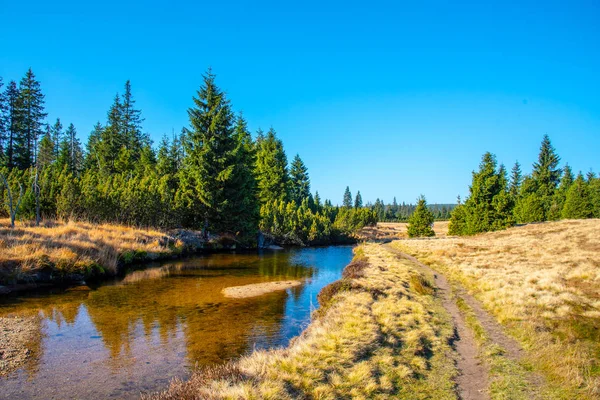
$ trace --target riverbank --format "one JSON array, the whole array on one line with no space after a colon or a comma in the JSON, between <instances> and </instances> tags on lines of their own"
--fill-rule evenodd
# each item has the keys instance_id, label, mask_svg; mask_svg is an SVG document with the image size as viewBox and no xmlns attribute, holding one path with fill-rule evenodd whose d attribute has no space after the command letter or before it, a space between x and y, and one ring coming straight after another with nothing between
<instances>
[{"instance_id":1,"label":"riverbank","mask_svg":"<svg viewBox=\"0 0 600 400\"><path fill-rule=\"evenodd\" d=\"M420 393L423 398L451 399L456 397L454 378L457 373L452 345L454 334L451 319L434 293L430 277L420 272L408 261L400 260L380 246L366 243L357 250L353 261L344 271L343 279L325 287L319 295L320 307L307 329L286 348L267 351L255 351L249 356L223 366L199 370L187 381L174 380L167 391L145 397L149 399L238 398L282 399L303 398L384 398L394 396L398 398L414 398L414 393Z\"/></svg>"},{"instance_id":2,"label":"riverbank","mask_svg":"<svg viewBox=\"0 0 600 400\"><path fill-rule=\"evenodd\" d=\"M62 284L79 284L85 281L107 278L121 274L130 266L155 261L173 259L195 254L237 250L268 249L281 249L276 238L266 235L260 235L258 246L250 247L237 241L235 237L228 235L210 235L207 240L200 231L177 229L164 231L111 224L96 224L72 221L66 222L46 220L38 227L29 222L17 223L16 228L11 228L8 219L0 219L0 295ZM356 237L337 237L334 243L318 243L323 245L352 244L357 242Z\"/></svg>"},{"instance_id":3,"label":"riverbank","mask_svg":"<svg viewBox=\"0 0 600 400\"><path fill-rule=\"evenodd\" d=\"M10 228L8 220L0 220L0 294L47 285L62 283L75 283L90 279L97 279L116 275L129 265L142 262L173 258L202 251L235 249L237 243L230 238L216 237L205 240L199 231L183 230L162 231L109 224L94 224L82 222L67 222L45 221L38 227L28 224L19 224L14 228Z\"/></svg>"}]
</instances>

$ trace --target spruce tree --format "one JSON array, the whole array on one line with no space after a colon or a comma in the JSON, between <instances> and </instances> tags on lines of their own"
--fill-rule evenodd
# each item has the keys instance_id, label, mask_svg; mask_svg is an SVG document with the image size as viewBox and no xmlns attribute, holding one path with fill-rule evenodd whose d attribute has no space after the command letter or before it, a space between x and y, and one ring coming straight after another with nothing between
<instances>
[{"instance_id":1,"label":"spruce tree","mask_svg":"<svg viewBox=\"0 0 600 400\"><path fill-rule=\"evenodd\" d=\"M57 118L55 124L52 126L51 131L51 136L54 146L55 159L56 157L57 159L60 148L60 144L63 136L63 130L62 132L63 127L61 122L59 118Z\"/></svg>"},{"instance_id":2,"label":"spruce tree","mask_svg":"<svg viewBox=\"0 0 600 400\"><path fill-rule=\"evenodd\" d=\"M352 207L352 196L349 187L347 186L344 193L343 200L343 204L342 202L343 207L350 208Z\"/></svg>"},{"instance_id":3,"label":"spruce tree","mask_svg":"<svg viewBox=\"0 0 600 400\"><path fill-rule=\"evenodd\" d=\"M274 201L287 201L288 197L288 183L289 179L287 165L287 158L281 141L277 138L275 130L272 127L265 136L259 131L256 143L256 161L255 172L258 184L258 194L261 204L265 204Z\"/></svg>"},{"instance_id":4,"label":"spruce tree","mask_svg":"<svg viewBox=\"0 0 600 400\"><path fill-rule=\"evenodd\" d=\"M46 133L41 140L39 145L37 165L39 169L43 169L51 165L55 160L55 156L54 145L50 129L48 129Z\"/></svg>"},{"instance_id":5,"label":"spruce tree","mask_svg":"<svg viewBox=\"0 0 600 400\"><path fill-rule=\"evenodd\" d=\"M559 220L562 216L562 212L568 191L575 179L573 175L572 170L568 164L563 168L562 178L559 185L553 197L552 201L551 206L548 213L548 220Z\"/></svg>"},{"instance_id":6,"label":"spruce tree","mask_svg":"<svg viewBox=\"0 0 600 400\"><path fill-rule=\"evenodd\" d=\"M541 202L545 220L547 219L553 196L556 189L559 183L562 171L558 166L560 159L550 141L548 135L544 135L537 162L533 164L532 178L536 186L535 190L538 197Z\"/></svg>"},{"instance_id":7,"label":"spruce tree","mask_svg":"<svg viewBox=\"0 0 600 400\"><path fill-rule=\"evenodd\" d=\"M407 229L409 237L431 237L436 235L433 230L434 216L427 206L426 198L422 195L417 200L417 205L411 217L410 217Z\"/></svg>"},{"instance_id":8,"label":"spruce tree","mask_svg":"<svg viewBox=\"0 0 600 400\"><path fill-rule=\"evenodd\" d=\"M362 198L360 191L357 191L357 192L354 203L354 208L361 208L363 207L363 203Z\"/></svg>"},{"instance_id":9,"label":"spruce tree","mask_svg":"<svg viewBox=\"0 0 600 400\"><path fill-rule=\"evenodd\" d=\"M123 160L124 156L129 156L121 149L126 148L123 135L122 122L123 108L120 97L117 93L115 97L112 105L108 112L106 125L102 131L96 147L97 154L101 168L104 173L111 174L117 172L125 172L118 169L124 164L129 165L129 159Z\"/></svg>"},{"instance_id":10,"label":"spruce tree","mask_svg":"<svg viewBox=\"0 0 600 400\"><path fill-rule=\"evenodd\" d=\"M121 133L123 144L127 148L131 158L131 162L134 163L139 159L143 148L149 144L149 140L142 132L142 123L144 120L141 116L141 110L135 108L135 102L131 90L131 84L128 79L125 84L125 91L122 97L121 110Z\"/></svg>"},{"instance_id":11,"label":"spruce tree","mask_svg":"<svg viewBox=\"0 0 600 400\"><path fill-rule=\"evenodd\" d=\"M60 169L67 167L68 172L74 176L78 176L81 171L82 171L84 162L83 157L83 152L80 141L77 137L77 132L72 122L67 128L60 143L59 150L59 154L57 160L57 164Z\"/></svg>"},{"instance_id":12,"label":"spruce tree","mask_svg":"<svg viewBox=\"0 0 600 400\"><path fill-rule=\"evenodd\" d=\"M593 214L593 218L600 218L600 177L593 178L588 184L590 197L590 201L592 205Z\"/></svg>"},{"instance_id":13,"label":"spruce tree","mask_svg":"<svg viewBox=\"0 0 600 400\"><path fill-rule=\"evenodd\" d=\"M523 178L522 177L522 173L520 163L516 161L511 171L511 175L510 179L509 190L511 196L515 202L519 194Z\"/></svg>"},{"instance_id":14,"label":"spruce tree","mask_svg":"<svg viewBox=\"0 0 600 400\"><path fill-rule=\"evenodd\" d=\"M321 199L319 194L317 190L315 193L314 200L315 205L318 211L319 210L322 208Z\"/></svg>"},{"instance_id":15,"label":"spruce tree","mask_svg":"<svg viewBox=\"0 0 600 400\"><path fill-rule=\"evenodd\" d=\"M5 93L2 89L4 85L2 77L0 77L0 167L4 166L6 162L5 157L5 151L7 136L7 129L6 124L8 116L8 108L7 101Z\"/></svg>"},{"instance_id":16,"label":"spruce tree","mask_svg":"<svg viewBox=\"0 0 600 400\"><path fill-rule=\"evenodd\" d=\"M255 158L255 146L242 113L240 113L236 119L234 131L234 139L235 143L234 154L234 159L235 167L233 171L232 184L227 195L229 202L228 212L225 216L229 226L237 231L242 238L253 241L259 224L259 204L257 194L258 190L257 185L256 178L254 174Z\"/></svg>"},{"instance_id":17,"label":"spruce tree","mask_svg":"<svg viewBox=\"0 0 600 400\"><path fill-rule=\"evenodd\" d=\"M304 199L310 197L310 182L307 168L297 153L292 162L290 170L290 197L292 201L296 202L297 205L300 205Z\"/></svg>"},{"instance_id":18,"label":"spruce tree","mask_svg":"<svg viewBox=\"0 0 600 400\"><path fill-rule=\"evenodd\" d=\"M10 169L16 166L16 147L18 142L19 130L21 123L21 108L19 105L20 95L15 81L11 81L8 85L4 94L6 105L5 130L6 134L5 145L5 152L6 166Z\"/></svg>"},{"instance_id":19,"label":"spruce tree","mask_svg":"<svg viewBox=\"0 0 600 400\"><path fill-rule=\"evenodd\" d=\"M35 164L37 145L37 141L44 133L44 120L47 114L44 111L44 96L41 91L40 83L36 79L31 69L29 69L21 81L19 87L18 113L20 118L18 128L18 134L15 144L16 156L15 163L18 168L22 169L26 169Z\"/></svg>"},{"instance_id":20,"label":"spruce tree","mask_svg":"<svg viewBox=\"0 0 600 400\"><path fill-rule=\"evenodd\" d=\"M515 223L512 214L512 204L508 190L506 174L505 170L502 166L496 171L496 160L494 155L488 152L483 155L478 172L474 172L469 196L463 205L459 205L452 214L450 226L451 235L467 235L507 228Z\"/></svg>"},{"instance_id":21,"label":"spruce tree","mask_svg":"<svg viewBox=\"0 0 600 400\"><path fill-rule=\"evenodd\" d=\"M193 99L194 105L188 111L190 127L186 129L184 169L181 176L181 184L177 194L177 203L186 210L189 218L187 223L198 228L202 228L207 235L209 231L221 233L228 231L236 233L236 227L230 225L228 213L232 212L232 202L227 198L240 188L236 186L235 171L237 159L233 126L234 118L229 101L224 92L217 87L214 74L209 69L203 77L203 83Z\"/></svg>"},{"instance_id":22,"label":"spruce tree","mask_svg":"<svg viewBox=\"0 0 600 400\"><path fill-rule=\"evenodd\" d=\"M575 180L568 190L562 212L562 218L567 219L579 219L592 218L594 214L594 209L591 198L588 185L581 172L580 172Z\"/></svg>"},{"instance_id":23,"label":"spruce tree","mask_svg":"<svg viewBox=\"0 0 600 400\"><path fill-rule=\"evenodd\" d=\"M86 146L86 151L84 163L84 167L87 169L93 168L99 172L102 172L99 149L102 136L104 128L100 122L97 122L94 126L93 130L90 132Z\"/></svg>"}]
</instances>

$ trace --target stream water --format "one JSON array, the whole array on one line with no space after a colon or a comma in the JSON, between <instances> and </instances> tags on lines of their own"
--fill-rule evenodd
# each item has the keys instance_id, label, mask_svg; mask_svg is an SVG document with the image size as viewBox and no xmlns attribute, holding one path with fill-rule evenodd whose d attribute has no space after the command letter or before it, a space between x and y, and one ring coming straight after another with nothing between
<instances>
[{"instance_id":1,"label":"stream water","mask_svg":"<svg viewBox=\"0 0 600 400\"><path fill-rule=\"evenodd\" d=\"M164 389L173 377L187 378L195 366L214 365L247 354L256 348L268 348L287 345L291 338L298 335L309 323L311 311L318 306L316 296L322 287L340 278L341 272L352 257L352 247L336 246L245 254L214 254L154 265L149 268L133 272L121 279L105 283L95 288L81 287L0 298L0 315L40 315L40 340L32 344L32 356L23 368L0 379L0 398L38 399L95 398L136 398L143 392L151 392ZM291 278L301 279L304 284L290 289L245 299L228 299L220 291L227 287Z\"/></svg>"}]
</instances>

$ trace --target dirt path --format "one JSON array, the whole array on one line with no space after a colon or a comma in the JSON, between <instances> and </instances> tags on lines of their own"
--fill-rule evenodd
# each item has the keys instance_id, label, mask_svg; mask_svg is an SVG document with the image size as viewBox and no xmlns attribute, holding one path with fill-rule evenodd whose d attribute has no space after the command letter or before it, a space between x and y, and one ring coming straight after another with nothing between
<instances>
[{"instance_id":1,"label":"dirt path","mask_svg":"<svg viewBox=\"0 0 600 400\"><path fill-rule=\"evenodd\" d=\"M490 399L487 391L489 379L488 374L488 368L477 357L479 351L472 332L467 326L463 316L452 297L452 288L445 276L436 272L426 265L421 263L416 259L394 248L389 244L384 244L385 248L399 257L409 260L419 267L423 272L433 275L436 288L436 293L441 299L443 306L453 318L455 329L456 339L453 344L459 356L457 364L460 374L457 378L458 394L462 400L481 400Z\"/></svg>"}]
</instances>

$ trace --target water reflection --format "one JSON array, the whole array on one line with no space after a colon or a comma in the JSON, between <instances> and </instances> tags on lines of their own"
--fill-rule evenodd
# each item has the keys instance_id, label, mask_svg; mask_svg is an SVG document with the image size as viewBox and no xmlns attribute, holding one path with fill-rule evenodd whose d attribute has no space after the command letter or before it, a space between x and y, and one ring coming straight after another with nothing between
<instances>
[{"instance_id":1,"label":"water reflection","mask_svg":"<svg viewBox=\"0 0 600 400\"><path fill-rule=\"evenodd\" d=\"M43 316L41 324L44 335L31 366L0 380L0 396L25 398L110 397L137 397L140 391L162 389L174 376L185 377L193 366L220 363L247 353L253 349L284 345L308 323L311 309L316 307L316 295L322 286L338 278L351 257L351 247L330 247L259 254L224 254L201 257L158 265L152 268L131 273L124 278L93 290L86 288L75 288L59 293L41 293L34 296L4 299L0 304L0 313L38 313ZM225 287L291 278L301 279L306 283L295 288L248 299L227 299L220 292Z\"/></svg>"}]
</instances>

